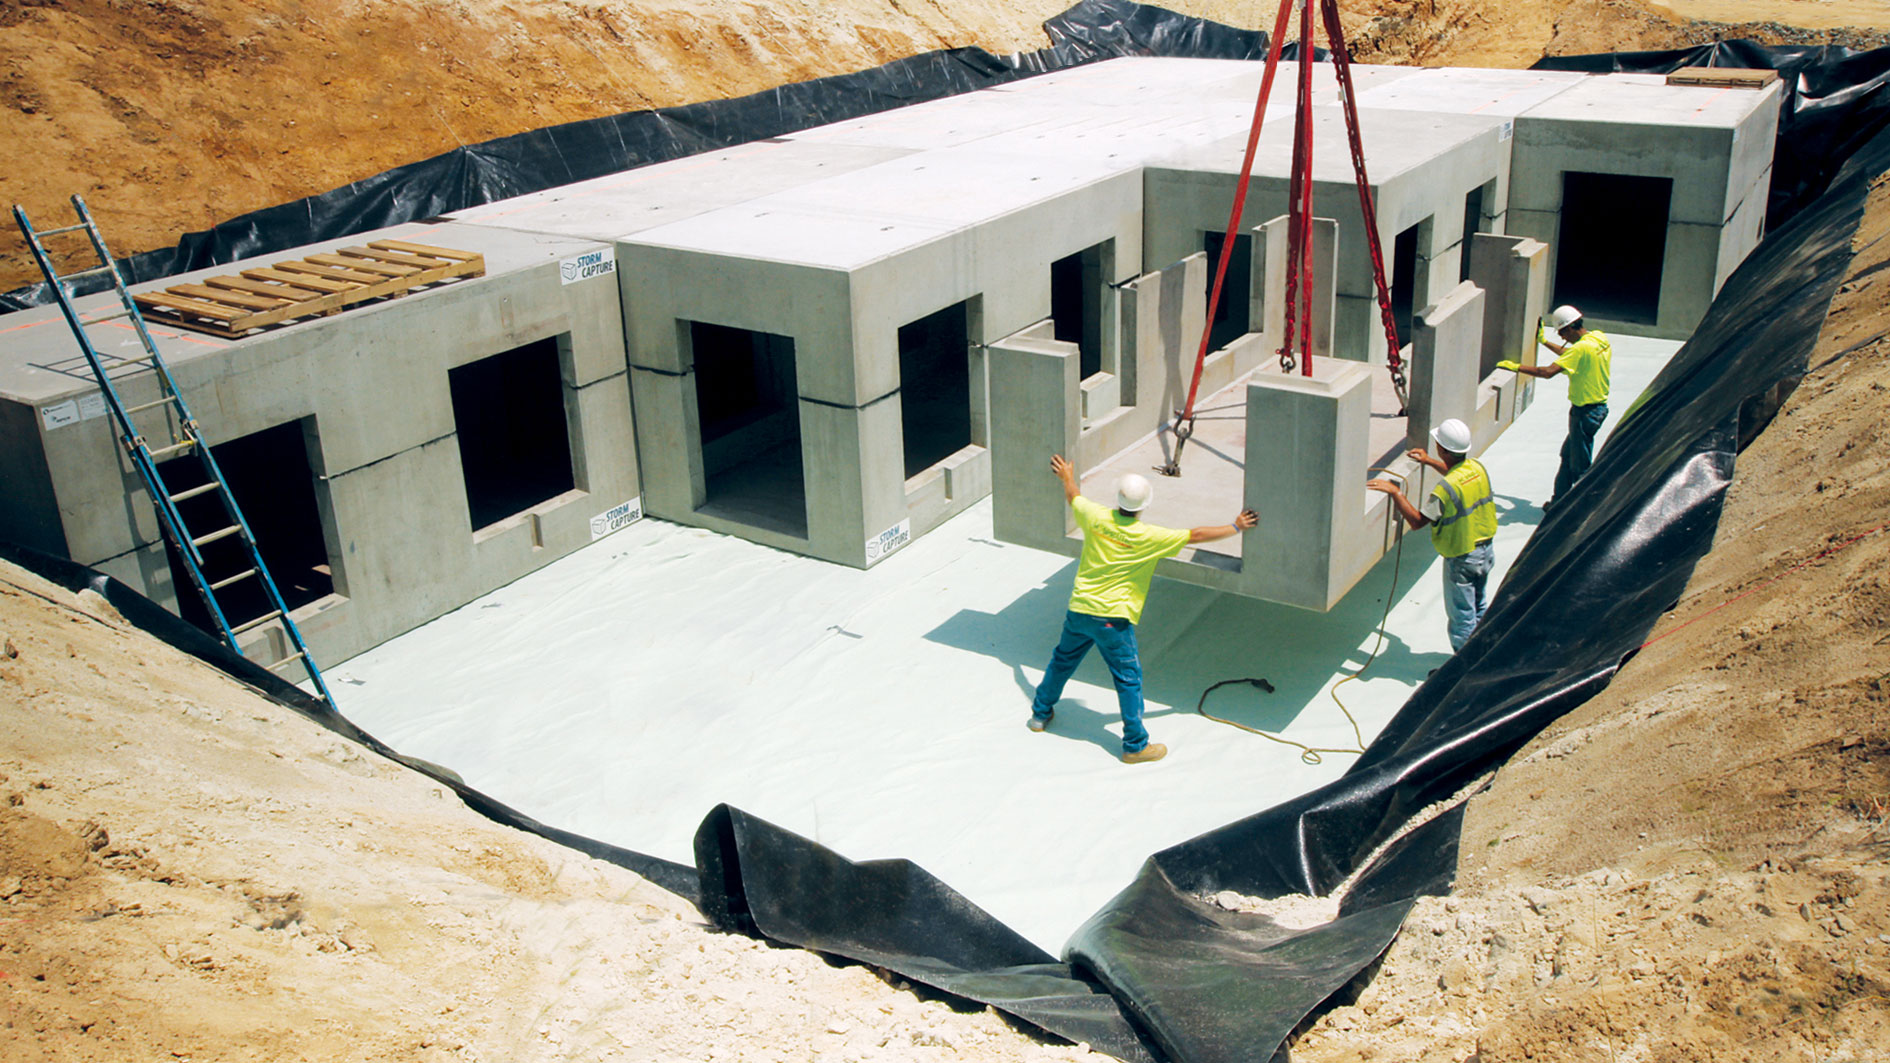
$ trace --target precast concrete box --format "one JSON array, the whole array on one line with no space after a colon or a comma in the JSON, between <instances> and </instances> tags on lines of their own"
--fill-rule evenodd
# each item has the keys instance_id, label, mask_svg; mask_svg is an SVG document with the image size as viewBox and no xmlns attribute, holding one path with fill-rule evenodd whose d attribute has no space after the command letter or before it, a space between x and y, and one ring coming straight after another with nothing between
<instances>
[{"instance_id":1,"label":"precast concrete box","mask_svg":"<svg viewBox=\"0 0 1890 1063\"><path fill-rule=\"evenodd\" d=\"M134 292L154 291L387 238L481 254L486 273L229 340L153 324L152 333L318 663L332 664L442 614L617 529L640 512L640 490L613 251L609 245L450 223L407 225L134 287ZM57 308L12 314L0 349L0 537L100 568L191 619L208 619L160 532L151 501L125 455L93 375ZM123 321L87 330L103 355L129 358L143 352L132 329ZM155 374L140 365L111 372L127 407L156 398ZM267 664L288 652L279 623L246 633L243 651ZM233 625L265 612L256 594L225 601ZM198 471L194 457L160 465L173 492ZM110 294L79 300L83 314L117 306ZM154 411L133 418L152 432Z\"/></svg>"},{"instance_id":2,"label":"precast concrete box","mask_svg":"<svg viewBox=\"0 0 1890 1063\"><path fill-rule=\"evenodd\" d=\"M1464 236L1494 223L1488 209L1501 209L1498 192L1509 161L1504 119L1495 116L1361 109L1359 117L1380 246L1402 342L1407 342L1411 314L1461 280ZM1342 109L1319 106L1314 121L1313 209L1338 224L1334 353L1338 358L1384 364L1388 358L1372 276L1371 259ZM1166 263L1204 249L1212 260L1219 252L1239 171L1243 141L1229 140L1179 153L1146 170L1144 245L1149 263ZM1285 113L1265 126L1248 185L1243 227L1287 212L1292 156L1293 116ZM1219 348L1249 332L1257 332L1267 310L1257 271L1237 265L1251 259L1253 234L1242 231L1213 327L1212 347Z\"/></svg>"},{"instance_id":3,"label":"precast concrete box","mask_svg":"<svg viewBox=\"0 0 1890 1063\"><path fill-rule=\"evenodd\" d=\"M1517 117L1507 232L1550 244L1552 303L1577 305L1592 326L1663 338L1685 338L1697 324L1720 287L1762 238L1782 89L1776 81L1763 88L1669 85L1661 75L1619 74L1588 77Z\"/></svg>"},{"instance_id":4,"label":"precast concrete box","mask_svg":"<svg viewBox=\"0 0 1890 1063\"><path fill-rule=\"evenodd\" d=\"M989 339L1045 319L1097 361L1117 347L1113 287L1140 263L1141 182L1135 172L1082 159L1057 160L944 149L863 169L642 232L617 244L649 513L848 565L869 566L989 493L988 421L983 349Z\"/></svg>"}]
</instances>

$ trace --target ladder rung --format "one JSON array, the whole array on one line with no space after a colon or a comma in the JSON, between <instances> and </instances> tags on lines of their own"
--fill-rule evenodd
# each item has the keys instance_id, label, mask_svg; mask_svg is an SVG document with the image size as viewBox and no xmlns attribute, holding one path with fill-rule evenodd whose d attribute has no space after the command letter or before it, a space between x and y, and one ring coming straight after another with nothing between
<instances>
[{"instance_id":1,"label":"ladder rung","mask_svg":"<svg viewBox=\"0 0 1890 1063\"><path fill-rule=\"evenodd\" d=\"M251 568L237 575L210 584L212 591L219 590L256 575L258 570Z\"/></svg>"},{"instance_id":2,"label":"ladder rung","mask_svg":"<svg viewBox=\"0 0 1890 1063\"><path fill-rule=\"evenodd\" d=\"M115 312L94 318L81 320L82 326L92 326L131 316L131 311L127 309L122 309Z\"/></svg>"},{"instance_id":3,"label":"ladder rung","mask_svg":"<svg viewBox=\"0 0 1890 1063\"><path fill-rule=\"evenodd\" d=\"M56 280L64 283L111 272L111 267L107 264L80 271L80 272L58 276Z\"/></svg>"},{"instance_id":4,"label":"ladder rung","mask_svg":"<svg viewBox=\"0 0 1890 1063\"><path fill-rule=\"evenodd\" d=\"M46 230L38 230L36 236L43 237L54 236L85 229L87 225L83 222Z\"/></svg>"},{"instance_id":5,"label":"ladder rung","mask_svg":"<svg viewBox=\"0 0 1890 1063\"><path fill-rule=\"evenodd\" d=\"M306 652L299 651L272 664L265 666L272 672L278 670L284 666L306 658Z\"/></svg>"},{"instance_id":6,"label":"ladder rung","mask_svg":"<svg viewBox=\"0 0 1890 1063\"><path fill-rule=\"evenodd\" d=\"M272 611L264 615L232 629L232 636L238 636L283 616L282 611Z\"/></svg>"},{"instance_id":7,"label":"ladder rung","mask_svg":"<svg viewBox=\"0 0 1890 1063\"><path fill-rule=\"evenodd\" d=\"M194 546L201 547L208 544L237 534L243 529L238 525L233 525L191 540Z\"/></svg>"},{"instance_id":8,"label":"ladder rung","mask_svg":"<svg viewBox=\"0 0 1890 1063\"><path fill-rule=\"evenodd\" d=\"M217 489L218 484L213 482L188 489L169 496L170 500L175 503L201 496Z\"/></svg>"},{"instance_id":9,"label":"ladder rung","mask_svg":"<svg viewBox=\"0 0 1890 1063\"><path fill-rule=\"evenodd\" d=\"M170 395L155 401L128 408L125 413L132 414L162 406L175 402L178 398L174 395Z\"/></svg>"},{"instance_id":10,"label":"ladder rung","mask_svg":"<svg viewBox=\"0 0 1890 1063\"><path fill-rule=\"evenodd\" d=\"M186 440L169 446L151 451L152 460L160 460L172 454L188 450L197 444L192 440Z\"/></svg>"}]
</instances>

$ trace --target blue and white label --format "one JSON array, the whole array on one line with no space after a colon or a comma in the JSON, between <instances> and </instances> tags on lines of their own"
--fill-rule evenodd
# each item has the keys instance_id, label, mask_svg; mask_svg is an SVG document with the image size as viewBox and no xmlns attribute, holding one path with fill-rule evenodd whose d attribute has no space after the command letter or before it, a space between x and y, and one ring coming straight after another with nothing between
<instances>
[{"instance_id":1,"label":"blue and white label","mask_svg":"<svg viewBox=\"0 0 1890 1063\"><path fill-rule=\"evenodd\" d=\"M619 505L596 517L592 518L590 523L592 540L595 541L637 521L643 516L639 497Z\"/></svg>"},{"instance_id":2,"label":"blue and white label","mask_svg":"<svg viewBox=\"0 0 1890 1063\"><path fill-rule=\"evenodd\" d=\"M866 563L870 565L911 542L910 518L865 541L865 553Z\"/></svg>"},{"instance_id":3,"label":"blue and white label","mask_svg":"<svg viewBox=\"0 0 1890 1063\"><path fill-rule=\"evenodd\" d=\"M1507 142L1512 139L1514 132L1514 120L1508 120L1502 123L1499 133L1499 142Z\"/></svg>"},{"instance_id":4,"label":"blue and white label","mask_svg":"<svg viewBox=\"0 0 1890 1063\"><path fill-rule=\"evenodd\" d=\"M103 394L97 392L40 409L42 422L47 431L105 415L107 408Z\"/></svg>"},{"instance_id":5,"label":"blue and white label","mask_svg":"<svg viewBox=\"0 0 1890 1063\"><path fill-rule=\"evenodd\" d=\"M561 280L565 285L615 273L614 249L607 248L563 260L560 264Z\"/></svg>"}]
</instances>

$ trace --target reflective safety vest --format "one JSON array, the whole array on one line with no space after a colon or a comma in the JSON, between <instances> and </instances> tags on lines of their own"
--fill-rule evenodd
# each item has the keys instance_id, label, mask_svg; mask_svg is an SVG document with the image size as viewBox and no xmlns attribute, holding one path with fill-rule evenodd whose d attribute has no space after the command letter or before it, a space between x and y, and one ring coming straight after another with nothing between
<instances>
[{"instance_id":1,"label":"reflective safety vest","mask_svg":"<svg viewBox=\"0 0 1890 1063\"><path fill-rule=\"evenodd\" d=\"M1431 523L1431 539L1438 553L1444 557L1458 557L1469 553L1481 542L1493 537L1497 529L1497 516L1493 502L1493 491L1486 471L1477 460L1467 458L1450 470L1431 493L1440 501L1443 515Z\"/></svg>"}]
</instances>

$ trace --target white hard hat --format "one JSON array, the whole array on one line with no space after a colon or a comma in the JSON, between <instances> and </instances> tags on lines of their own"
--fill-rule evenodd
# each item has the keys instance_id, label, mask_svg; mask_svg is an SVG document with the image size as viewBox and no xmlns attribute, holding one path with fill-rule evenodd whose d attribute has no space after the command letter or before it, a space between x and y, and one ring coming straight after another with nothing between
<instances>
[{"instance_id":1,"label":"white hard hat","mask_svg":"<svg viewBox=\"0 0 1890 1063\"><path fill-rule=\"evenodd\" d=\"M1139 474L1131 473L1122 477L1118 484L1117 508L1125 512L1139 512L1148 506L1152 500L1153 488L1149 481Z\"/></svg>"},{"instance_id":2,"label":"white hard hat","mask_svg":"<svg viewBox=\"0 0 1890 1063\"><path fill-rule=\"evenodd\" d=\"M1451 417L1432 429L1430 435L1433 441L1439 446L1454 453L1467 454L1472 446L1472 435L1465 422Z\"/></svg>"},{"instance_id":3,"label":"white hard hat","mask_svg":"<svg viewBox=\"0 0 1890 1063\"><path fill-rule=\"evenodd\" d=\"M1550 316L1550 323L1553 328L1559 331L1581 321L1583 316L1578 309L1570 305L1564 305L1555 309Z\"/></svg>"}]
</instances>

